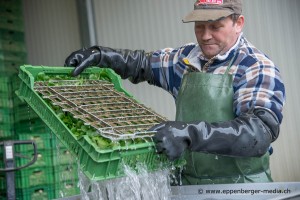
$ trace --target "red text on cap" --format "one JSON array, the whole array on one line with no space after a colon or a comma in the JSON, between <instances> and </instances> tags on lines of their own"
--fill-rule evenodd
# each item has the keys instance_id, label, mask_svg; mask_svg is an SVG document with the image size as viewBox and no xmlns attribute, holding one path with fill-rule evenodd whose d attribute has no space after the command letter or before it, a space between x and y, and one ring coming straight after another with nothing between
<instances>
[{"instance_id":1,"label":"red text on cap","mask_svg":"<svg viewBox=\"0 0 300 200\"><path fill-rule=\"evenodd\" d=\"M197 4L195 5L208 4L214 4L218 5L223 4L223 0L198 0Z\"/></svg>"}]
</instances>

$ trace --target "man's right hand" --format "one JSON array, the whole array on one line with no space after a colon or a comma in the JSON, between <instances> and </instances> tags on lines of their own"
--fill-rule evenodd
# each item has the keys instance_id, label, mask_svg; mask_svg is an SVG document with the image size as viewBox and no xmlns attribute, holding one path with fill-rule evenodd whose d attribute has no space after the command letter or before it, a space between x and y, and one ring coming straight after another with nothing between
<instances>
[{"instance_id":1,"label":"man's right hand","mask_svg":"<svg viewBox=\"0 0 300 200\"><path fill-rule=\"evenodd\" d=\"M78 75L86 68L90 66L98 66L100 61L101 56L101 52L100 49L94 46L87 49L83 49L76 51L72 53L66 58L64 66L70 66L75 67L75 68L72 73L73 76L77 76Z\"/></svg>"},{"instance_id":2,"label":"man's right hand","mask_svg":"<svg viewBox=\"0 0 300 200\"><path fill-rule=\"evenodd\" d=\"M147 53L143 50L134 50L134 51L126 49L115 49L107 47L99 46L94 46L89 48L76 51L70 54L65 61L65 66L71 66L75 67L72 73L73 76L77 76L86 68L90 66L95 66L108 68L112 69L116 73L121 76L122 79L129 79L133 83L138 83L144 81L153 82L153 74L150 60L153 52Z\"/></svg>"}]
</instances>

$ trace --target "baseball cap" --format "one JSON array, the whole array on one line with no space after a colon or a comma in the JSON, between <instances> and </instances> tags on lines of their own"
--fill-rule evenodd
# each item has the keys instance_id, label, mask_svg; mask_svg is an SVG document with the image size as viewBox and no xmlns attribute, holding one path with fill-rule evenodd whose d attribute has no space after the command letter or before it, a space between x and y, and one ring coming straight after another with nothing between
<instances>
[{"instance_id":1,"label":"baseball cap","mask_svg":"<svg viewBox=\"0 0 300 200\"><path fill-rule=\"evenodd\" d=\"M190 22L201 21L215 21L221 18L226 17L232 14L242 14L242 0L197 0L194 5L194 10L186 16L183 20L184 23Z\"/></svg>"}]
</instances>

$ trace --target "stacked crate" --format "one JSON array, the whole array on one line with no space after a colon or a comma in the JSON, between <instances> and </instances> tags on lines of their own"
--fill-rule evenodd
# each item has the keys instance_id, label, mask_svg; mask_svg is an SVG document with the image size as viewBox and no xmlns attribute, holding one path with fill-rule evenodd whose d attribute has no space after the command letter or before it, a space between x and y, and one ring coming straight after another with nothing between
<instances>
[{"instance_id":1,"label":"stacked crate","mask_svg":"<svg viewBox=\"0 0 300 200\"><path fill-rule=\"evenodd\" d=\"M15 93L20 84L20 80L18 76L19 67L27 63L27 55L25 43L24 22L22 12L22 0L1 0L0 3L0 141L13 140L34 140L37 145L37 149L38 159L33 165L15 172L16 199L50 199L79 194L77 184L78 180L77 165L65 147L60 144L50 130L38 116L26 103L21 101ZM0 172L0 199L6 199L6 192L5 173ZM17 145L15 151L24 155L28 155L33 154L34 150L27 145ZM15 162L17 166L21 166L27 163L26 159L16 158ZM4 168L3 157L3 149L0 149L0 168Z\"/></svg>"},{"instance_id":2,"label":"stacked crate","mask_svg":"<svg viewBox=\"0 0 300 200\"><path fill-rule=\"evenodd\" d=\"M80 193L80 190L78 185L79 179L78 174L78 170L79 170L77 162L75 162L75 159L67 148L55 137L53 140L56 145L56 151L53 151L52 160L54 168L55 193L55 197L57 198L71 196L76 195Z\"/></svg>"},{"instance_id":3,"label":"stacked crate","mask_svg":"<svg viewBox=\"0 0 300 200\"><path fill-rule=\"evenodd\" d=\"M15 120L14 119L14 107L22 104L14 93L15 87L19 82L17 77L19 64L26 62L26 54L24 42L24 34L21 13L20 1L16 2L1 0L0 3L0 141L10 140L14 139L15 134L14 127ZM0 172L0 198L5 198L6 194L5 174ZM3 149L0 149L0 167L4 169L3 154Z\"/></svg>"},{"instance_id":4,"label":"stacked crate","mask_svg":"<svg viewBox=\"0 0 300 200\"><path fill-rule=\"evenodd\" d=\"M58 142L56 138L49 128L45 126L39 118L31 121L38 122L40 127L34 125L22 126L25 127L33 127L32 130L25 129L22 131L16 134L19 140L34 140L37 145L37 161L32 165L16 172L16 177L17 199L50 199L62 197L79 194L79 190L77 186L78 179L77 166L72 156L68 153L67 149ZM21 146L19 152L33 152L32 148L26 148ZM69 186L72 182L72 187ZM23 162L18 165L24 164Z\"/></svg>"},{"instance_id":5,"label":"stacked crate","mask_svg":"<svg viewBox=\"0 0 300 200\"><path fill-rule=\"evenodd\" d=\"M22 31L23 27L21 20L20 11L17 6L12 6L6 1L1 1L0 10L0 97L1 95L0 104L0 136L1 140L6 139L12 139L14 132L14 115L13 108L18 105L22 104L13 92L17 89L16 87L20 82L17 76L18 72L18 66L26 61L26 52L24 42L24 31Z\"/></svg>"}]
</instances>

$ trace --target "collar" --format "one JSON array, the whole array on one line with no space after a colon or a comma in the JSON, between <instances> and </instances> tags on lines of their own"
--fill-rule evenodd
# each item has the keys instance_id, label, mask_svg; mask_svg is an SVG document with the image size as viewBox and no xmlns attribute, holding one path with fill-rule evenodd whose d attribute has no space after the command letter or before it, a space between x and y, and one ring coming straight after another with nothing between
<instances>
[{"instance_id":1,"label":"collar","mask_svg":"<svg viewBox=\"0 0 300 200\"><path fill-rule=\"evenodd\" d=\"M186 57L191 65L196 68L200 71L201 71L201 60L203 61L207 61L210 59L205 58L203 54L201 49L200 48L199 44L197 44L189 53ZM235 51L239 45L240 42L243 35L243 33L241 33L238 38L236 42L232 48L231 48L226 52L222 55L217 55L216 60L223 61L227 59L230 55L230 53Z\"/></svg>"},{"instance_id":2,"label":"collar","mask_svg":"<svg viewBox=\"0 0 300 200\"><path fill-rule=\"evenodd\" d=\"M197 44L190 52L185 58L187 59L190 64L191 65L196 68L200 71L201 71L201 61L207 61L210 59L205 58L200 48L199 44ZM231 54L232 56L233 54L234 53L230 54L230 53L235 51L238 47L242 37L243 33L242 32L239 36L239 37L236 42L225 54L221 55L217 55L216 60L223 61L229 58Z\"/></svg>"}]
</instances>

